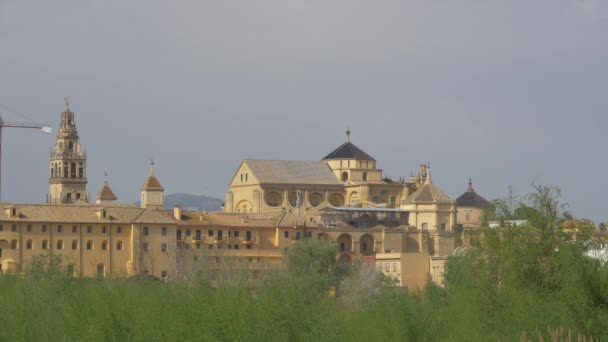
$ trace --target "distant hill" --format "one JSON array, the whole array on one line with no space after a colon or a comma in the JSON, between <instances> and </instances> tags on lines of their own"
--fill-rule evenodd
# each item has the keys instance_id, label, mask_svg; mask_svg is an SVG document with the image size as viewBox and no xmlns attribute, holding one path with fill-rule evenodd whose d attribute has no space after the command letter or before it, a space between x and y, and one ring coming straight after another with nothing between
<instances>
[{"instance_id":1,"label":"distant hill","mask_svg":"<svg viewBox=\"0 0 608 342\"><path fill-rule=\"evenodd\" d=\"M178 193L179 194L169 194L164 197L165 209L169 210L174 208L178 204L182 209L186 210L209 211L219 211L223 203L223 200L216 198L202 195L198 195ZM139 206L141 202L137 201L135 205Z\"/></svg>"}]
</instances>

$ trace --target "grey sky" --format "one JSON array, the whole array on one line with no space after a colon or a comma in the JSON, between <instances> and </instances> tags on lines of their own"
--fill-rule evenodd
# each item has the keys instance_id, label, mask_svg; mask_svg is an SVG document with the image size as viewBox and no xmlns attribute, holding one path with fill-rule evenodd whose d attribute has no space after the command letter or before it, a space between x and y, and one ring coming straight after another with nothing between
<instances>
[{"instance_id":1,"label":"grey sky","mask_svg":"<svg viewBox=\"0 0 608 342\"><path fill-rule=\"evenodd\" d=\"M608 220L607 142L608 105L608 0L531 0L477 1L419 0L413 1L361 0L126 1L54 1L0 0L0 105L4 120L24 120L18 114L57 124L65 95L70 97L82 142L88 153L89 192L96 195L107 169L113 188L122 202L134 202L148 171L148 158L155 158L159 178L169 193L185 192L223 197L229 180L242 158L318 160L344 141L345 125L350 124L353 142L375 157L388 177L406 176L422 162L431 162L435 182L454 199L465 190L467 177L473 177L477 191L489 199L504 195L509 184L519 193L528 192L530 181L562 186L564 197L577 217ZM4 129L3 200L21 202L43 201L48 189L48 153L55 137L28 130Z\"/></svg>"}]
</instances>

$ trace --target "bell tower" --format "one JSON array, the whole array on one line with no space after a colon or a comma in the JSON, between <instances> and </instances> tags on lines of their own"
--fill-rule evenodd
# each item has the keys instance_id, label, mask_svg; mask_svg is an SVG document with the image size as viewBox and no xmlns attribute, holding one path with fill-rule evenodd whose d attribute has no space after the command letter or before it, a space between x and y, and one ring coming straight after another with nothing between
<instances>
[{"instance_id":1,"label":"bell tower","mask_svg":"<svg viewBox=\"0 0 608 342\"><path fill-rule=\"evenodd\" d=\"M89 202L89 195L86 190L87 181L86 174L86 154L82 148L76 128L74 112L70 110L68 98L65 98L65 110L61 114L61 120L56 140L56 144L52 150L49 158L50 166L50 175L49 182L50 192L47 198L47 203L68 203Z\"/></svg>"}]
</instances>

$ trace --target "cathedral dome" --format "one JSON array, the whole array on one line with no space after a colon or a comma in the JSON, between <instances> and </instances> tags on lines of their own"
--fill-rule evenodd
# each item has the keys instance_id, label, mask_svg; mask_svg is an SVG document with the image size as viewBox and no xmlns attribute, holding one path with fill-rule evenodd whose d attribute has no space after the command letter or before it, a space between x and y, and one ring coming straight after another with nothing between
<instances>
[{"instance_id":1,"label":"cathedral dome","mask_svg":"<svg viewBox=\"0 0 608 342\"><path fill-rule=\"evenodd\" d=\"M469 181L467 191L457 198L456 202L458 206L466 207L485 208L490 207L492 204L484 198L475 192L473 188L471 178Z\"/></svg>"},{"instance_id":2,"label":"cathedral dome","mask_svg":"<svg viewBox=\"0 0 608 342\"><path fill-rule=\"evenodd\" d=\"M343 144L327 155L321 160L330 160L351 159L364 160L375 161L375 159L355 145L350 142L350 130L347 130L347 142Z\"/></svg>"}]
</instances>

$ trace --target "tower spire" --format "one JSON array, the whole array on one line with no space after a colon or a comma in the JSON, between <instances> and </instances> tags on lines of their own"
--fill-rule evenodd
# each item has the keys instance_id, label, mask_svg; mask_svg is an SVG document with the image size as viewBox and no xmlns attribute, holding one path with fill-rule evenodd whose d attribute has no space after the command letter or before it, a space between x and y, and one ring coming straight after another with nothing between
<instances>
[{"instance_id":1,"label":"tower spire","mask_svg":"<svg viewBox=\"0 0 608 342\"><path fill-rule=\"evenodd\" d=\"M473 179L469 178L468 183L467 192L474 192L472 180Z\"/></svg>"},{"instance_id":2,"label":"tower spire","mask_svg":"<svg viewBox=\"0 0 608 342\"><path fill-rule=\"evenodd\" d=\"M350 137L351 131L349 127L349 125L347 125L346 135L347 137L347 142L350 142Z\"/></svg>"},{"instance_id":3,"label":"tower spire","mask_svg":"<svg viewBox=\"0 0 608 342\"><path fill-rule=\"evenodd\" d=\"M154 162L155 161L151 159L150 161L150 165L149 176L155 176Z\"/></svg>"},{"instance_id":4,"label":"tower spire","mask_svg":"<svg viewBox=\"0 0 608 342\"><path fill-rule=\"evenodd\" d=\"M65 107L67 112L71 111L70 110L70 105L68 97L64 97Z\"/></svg>"}]
</instances>

